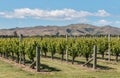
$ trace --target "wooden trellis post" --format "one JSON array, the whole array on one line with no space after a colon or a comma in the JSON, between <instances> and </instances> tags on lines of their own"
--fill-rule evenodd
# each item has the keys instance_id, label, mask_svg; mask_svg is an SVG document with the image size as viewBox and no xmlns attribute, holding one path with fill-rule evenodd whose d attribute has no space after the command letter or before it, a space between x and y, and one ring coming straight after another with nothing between
<instances>
[{"instance_id":1,"label":"wooden trellis post","mask_svg":"<svg viewBox=\"0 0 120 78\"><path fill-rule=\"evenodd\" d=\"M97 61L97 46L94 45L94 49L93 62L93 69L96 69Z\"/></svg>"},{"instance_id":2,"label":"wooden trellis post","mask_svg":"<svg viewBox=\"0 0 120 78\"><path fill-rule=\"evenodd\" d=\"M93 69L96 69L97 63L97 46L94 45L94 49L93 47L94 51L94 53L92 58L86 62L83 66L87 65L88 64L92 61L93 61Z\"/></svg>"},{"instance_id":3,"label":"wooden trellis post","mask_svg":"<svg viewBox=\"0 0 120 78\"><path fill-rule=\"evenodd\" d=\"M20 50L20 45L22 41L22 34L20 34L19 37L19 52ZM19 63L21 64L22 62L22 53L21 52L19 53L20 55Z\"/></svg>"},{"instance_id":4,"label":"wooden trellis post","mask_svg":"<svg viewBox=\"0 0 120 78\"><path fill-rule=\"evenodd\" d=\"M66 62L68 62L68 45L66 45ZM66 41L68 44L68 35L66 33Z\"/></svg>"},{"instance_id":5,"label":"wooden trellis post","mask_svg":"<svg viewBox=\"0 0 120 78\"><path fill-rule=\"evenodd\" d=\"M40 47L36 47L36 71L39 72L40 70Z\"/></svg>"},{"instance_id":6,"label":"wooden trellis post","mask_svg":"<svg viewBox=\"0 0 120 78\"><path fill-rule=\"evenodd\" d=\"M118 35L118 41L120 39L120 35Z\"/></svg>"},{"instance_id":7,"label":"wooden trellis post","mask_svg":"<svg viewBox=\"0 0 120 78\"><path fill-rule=\"evenodd\" d=\"M110 62L111 58L111 52L110 47L111 49L110 45L110 43L111 37L110 39L110 34L108 34L108 59Z\"/></svg>"}]
</instances>

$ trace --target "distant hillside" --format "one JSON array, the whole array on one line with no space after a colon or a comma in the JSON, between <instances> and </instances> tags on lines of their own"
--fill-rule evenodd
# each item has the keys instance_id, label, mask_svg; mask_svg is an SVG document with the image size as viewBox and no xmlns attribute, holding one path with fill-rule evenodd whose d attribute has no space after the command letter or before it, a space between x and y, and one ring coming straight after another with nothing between
<instances>
[{"instance_id":1,"label":"distant hillside","mask_svg":"<svg viewBox=\"0 0 120 78\"><path fill-rule=\"evenodd\" d=\"M13 35L16 30L17 34L23 34L24 36L28 36L43 35L54 35L58 34L61 35L65 35L67 31L68 34L75 35L82 35L89 34L93 35L98 34L111 34L120 35L120 28L118 28L110 26L99 27L87 24L70 24L72 25L64 26L42 26L30 27L20 28L6 29L1 29L0 31L0 35Z\"/></svg>"}]
</instances>

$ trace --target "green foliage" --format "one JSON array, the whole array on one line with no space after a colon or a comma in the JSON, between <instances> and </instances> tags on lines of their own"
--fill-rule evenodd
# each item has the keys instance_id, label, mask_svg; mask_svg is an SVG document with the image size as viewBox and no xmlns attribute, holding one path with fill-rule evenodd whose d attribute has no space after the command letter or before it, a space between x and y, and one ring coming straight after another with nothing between
<instances>
[{"instance_id":1,"label":"green foliage","mask_svg":"<svg viewBox=\"0 0 120 78\"><path fill-rule=\"evenodd\" d=\"M111 47L112 55L113 53L116 57L116 61L118 61L118 57L120 53L120 40L118 40L114 39L111 43Z\"/></svg>"},{"instance_id":2,"label":"green foliage","mask_svg":"<svg viewBox=\"0 0 120 78\"><path fill-rule=\"evenodd\" d=\"M105 51L106 53L108 49L108 42L106 38L105 39L101 38L97 40L97 44L99 53L103 56L101 57L104 58Z\"/></svg>"},{"instance_id":3,"label":"green foliage","mask_svg":"<svg viewBox=\"0 0 120 78\"><path fill-rule=\"evenodd\" d=\"M36 51L36 44L37 46L36 42L32 42L28 44L27 45L27 46L25 50L26 50L27 55L29 59L33 62L36 54L35 55Z\"/></svg>"},{"instance_id":4,"label":"green foliage","mask_svg":"<svg viewBox=\"0 0 120 78\"><path fill-rule=\"evenodd\" d=\"M86 59L87 61L93 53L93 46L96 45L98 46L98 50L101 55L104 55L108 48L108 44L110 44L111 48L112 55L113 53L115 56L119 56L120 52L120 47L119 49L120 44L120 40L119 40L116 38L112 38L111 42L108 43L107 38L84 38L86 37L76 38L76 39L68 37L68 41L67 42L65 38L43 38L42 40L38 38L23 38L21 42L20 42L18 38L1 38L0 41L0 54L10 56L11 54L15 54L15 56L19 58L20 53L21 54L26 55L31 61L35 61L34 60L36 53L36 46L39 46L41 49L41 53L42 51L45 55L46 56L48 52L51 53L51 57L53 58L53 57L56 53L60 54L62 59L64 58L65 52L67 48L68 50L68 55L72 56L73 62L75 58L79 56L84 56Z\"/></svg>"},{"instance_id":5,"label":"green foliage","mask_svg":"<svg viewBox=\"0 0 120 78\"><path fill-rule=\"evenodd\" d=\"M48 47L47 47L49 52L51 53L51 58L53 59L54 54L55 56L56 50L56 45L55 41L49 41Z\"/></svg>"},{"instance_id":6,"label":"green foliage","mask_svg":"<svg viewBox=\"0 0 120 78\"><path fill-rule=\"evenodd\" d=\"M40 44L41 50L41 52L44 52L46 58L48 50L47 45L48 47L48 42L49 41L45 40L39 43L42 43Z\"/></svg>"},{"instance_id":7,"label":"green foliage","mask_svg":"<svg viewBox=\"0 0 120 78\"><path fill-rule=\"evenodd\" d=\"M79 55L80 51L79 46L77 43L72 43L68 48L68 50L71 57L72 55L72 63L74 63L75 58Z\"/></svg>"}]
</instances>

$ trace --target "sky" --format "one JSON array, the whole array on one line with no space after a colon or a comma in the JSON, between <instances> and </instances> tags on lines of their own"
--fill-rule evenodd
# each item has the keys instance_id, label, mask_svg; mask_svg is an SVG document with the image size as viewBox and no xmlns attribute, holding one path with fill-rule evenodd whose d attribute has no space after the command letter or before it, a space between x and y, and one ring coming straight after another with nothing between
<instances>
[{"instance_id":1,"label":"sky","mask_svg":"<svg viewBox=\"0 0 120 78\"><path fill-rule=\"evenodd\" d=\"M20 27L20 28L22 27L39 26L43 25L45 26L50 25L54 25L63 26L71 24L91 24L97 26L104 26L109 25L120 28L120 0L0 0L0 29L4 29Z\"/></svg>"}]
</instances>

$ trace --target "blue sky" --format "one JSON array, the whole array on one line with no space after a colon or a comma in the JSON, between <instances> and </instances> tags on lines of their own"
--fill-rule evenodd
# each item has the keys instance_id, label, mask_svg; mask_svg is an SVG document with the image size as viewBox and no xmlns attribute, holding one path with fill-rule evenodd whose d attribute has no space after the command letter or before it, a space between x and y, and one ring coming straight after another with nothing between
<instances>
[{"instance_id":1,"label":"blue sky","mask_svg":"<svg viewBox=\"0 0 120 78\"><path fill-rule=\"evenodd\" d=\"M37 26L42 25L46 26L47 25L55 25L62 26L72 24L84 23L89 24L100 26L109 25L113 26L118 27L120 28L120 0L0 0L0 29L7 28L24 27Z\"/></svg>"}]
</instances>

